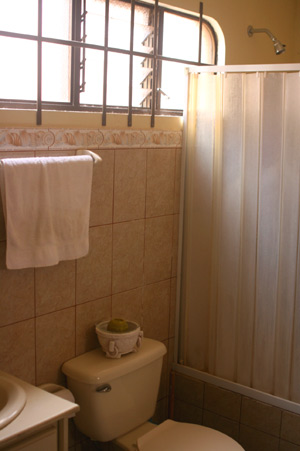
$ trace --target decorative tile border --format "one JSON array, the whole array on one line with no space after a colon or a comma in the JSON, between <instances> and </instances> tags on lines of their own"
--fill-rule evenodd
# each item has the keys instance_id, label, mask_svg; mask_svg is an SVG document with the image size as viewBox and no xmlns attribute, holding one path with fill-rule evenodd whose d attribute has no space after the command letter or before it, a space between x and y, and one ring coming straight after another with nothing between
<instances>
[{"instance_id":1,"label":"decorative tile border","mask_svg":"<svg viewBox=\"0 0 300 451\"><path fill-rule=\"evenodd\" d=\"M52 132L48 130L32 129L14 129L8 128L6 129L0 129L0 150L20 150L21 147L23 151L24 150L31 150L34 148L48 149L52 145L54 141L54 137Z\"/></svg>"},{"instance_id":2,"label":"decorative tile border","mask_svg":"<svg viewBox=\"0 0 300 451\"><path fill-rule=\"evenodd\" d=\"M57 129L33 129L4 128L0 130L0 151L21 150L31 150L35 149L44 150L74 150L80 148L96 149L111 148L118 148L167 147L177 148L182 146L182 132L172 131L142 130L99 130L95 129L89 130Z\"/></svg>"}]
</instances>

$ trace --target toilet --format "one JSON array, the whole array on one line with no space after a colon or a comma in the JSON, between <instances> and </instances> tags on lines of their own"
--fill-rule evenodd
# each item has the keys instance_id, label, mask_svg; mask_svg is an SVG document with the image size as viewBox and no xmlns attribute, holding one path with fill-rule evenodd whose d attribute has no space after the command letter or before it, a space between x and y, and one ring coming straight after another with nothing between
<instances>
[{"instance_id":1,"label":"toilet","mask_svg":"<svg viewBox=\"0 0 300 451\"><path fill-rule=\"evenodd\" d=\"M73 394L76 402L80 405L80 410L76 415L74 421L79 430L94 441L105 442L112 441L120 448L125 450L154 451L239 451L244 450L236 441L222 433L206 427L198 425L167 420L157 426L148 421L154 414L160 382L163 357L166 353L166 348L163 343L145 337L138 352L133 352L116 359L107 358L101 348L96 349L81 355L64 363L62 369L67 378L68 387Z\"/></svg>"}]
</instances>

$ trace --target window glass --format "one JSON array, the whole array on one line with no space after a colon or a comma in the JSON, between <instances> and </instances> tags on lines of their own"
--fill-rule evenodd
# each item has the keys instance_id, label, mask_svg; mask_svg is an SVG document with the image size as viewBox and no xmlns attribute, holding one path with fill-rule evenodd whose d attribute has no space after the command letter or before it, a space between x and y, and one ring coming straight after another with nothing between
<instances>
[{"instance_id":1,"label":"window glass","mask_svg":"<svg viewBox=\"0 0 300 451\"><path fill-rule=\"evenodd\" d=\"M178 16L172 13L164 12L164 19L163 46L163 55L166 56L189 61L198 61L199 43L199 21L182 16ZM182 64L166 61L162 61L161 82L161 109L175 109L180 110L184 108L185 94L184 88L185 84L185 70L186 64ZM203 22L202 30L201 62L207 64L214 64L214 42L212 34L208 26ZM175 31L180 29L180 33Z\"/></svg>"},{"instance_id":2,"label":"window glass","mask_svg":"<svg viewBox=\"0 0 300 451\"><path fill-rule=\"evenodd\" d=\"M57 103L59 109L64 102L64 107L77 110L83 107L103 106L104 56L104 49L74 48L63 43L43 41L42 46L42 102ZM33 35L34 40L0 36L0 53L1 61L10 61L0 73L0 100L25 102L37 100L37 56L38 0L0 0L1 11L0 20L0 31ZM185 80L184 69L188 63L178 63L158 60L158 71L153 74L154 32L154 3L140 3L136 2L134 12L133 51L144 55L133 55L132 90L132 107L147 109L152 108L152 96L153 76L156 78L158 109L179 110L183 109ZM42 9L42 38L57 40L71 40L75 35L85 43L105 47L105 20L106 0L43 0ZM129 72L130 56L126 54L130 49L131 3L124 0L109 0L109 7L106 102L108 108L129 107ZM199 20L164 8L159 8L159 18L163 17L163 30L157 29L158 48L162 49L162 57L166 57L189 62L198 62L199 44ZM213 31L204 23L202 29L202 63L213 64L216 51ZM73 14L72 7L81 7L81 16ZM82 10L85 2L86 14Z\"/></svg>"},{"instance_id":3,"label":"window glass","mask_svg":"<svg viewBox=\"0 0 300 451\"><path fill-rule=\"evenodd\" d=\"M103 67L104 55L103 51L99 51L91 49L86 49L85 58L86 56L85 73L85 87L84 92L80 92L80 103L84 105L102 105L103 101Z\"/></svg>"},{"instance_id":4,"label":"window glass","mask_svg":"<svg viewBox=\"0 0 300 451\"><path fill-rule=\"evenodd\" d=\"M110 53L108 55L108 65L107 88L107 105L114 106L128 106L129 80L129 56L120 54Z\"/></svg>"},{"instance_id":5,"label":"window glass","mask_svg":"<svg viewBox=\"0 0 300 451\"><path fill-rule=\"evenodd\" d=\"M38 30L37 28L38 8L38 0L0 0L0 29L4 31L16 32L19 33L36 35Z\"/></svg>"},{"instance_id":6,"label":"window glass","mask_svg":"<svg viewBox=\"0 0 300 451\"><path fill-rule=\"evenodd\" d=\"M215 41L214 39L212 30L205 24L203 24L202 29L202 36L201 55L201 59L202 63L207 64L211 64L211 65L215 64L215 51L216 53L215 45Z\"/></svg>"},{"instance_id":7,"label":"window glass","mask_svg":"<svg viewBox=\"0 0 300 451\"><path fill-rule=\"evenodd\" d=\"M67 46L55 44L43 43L42 48L42 101L61 102L70 102L70 93L71 48Z\"/></svg>"},{"instance_id":8,"label":"window glass","mask_svg":"<svg viewBox=\"0 0 300 451\"><path fill-rule=\"evenodd\" d=\"M71 30L72 4L72 0L43 0L43 4L42 9L43 13L42 32L43 36L60 39L71 39ZM25 1L22 1L27 4L27 0Z\"/></svg>"},{"instance_id":9,"label":"window glass","mask_svg":"<svg viewBox=\"0 0 300 451\"><path fill-rule=\"evenodd\" d=\"M55 44L43 43L42 50L42 100L54 102L70 102L71 94L71 56L72 50L70 46ZM43 0L42 12L43 10L42 32L43 36L59 39L68 40L72 39L72 0Z\"/></svg>"},{"instance_id":10,"label":"window glass","mask_svg":"<svg viewBox=\"0 0 300 451\"><path fill-rule=\"evenodd\" d=\"M120 48L128 50L130 47L130 34L131 12L131 8L130 4L115 0L110 0L110 6L109 10L110 14L109 27L109 38L108 45L111 47Z\"/></svg>"},{"instance_id":11,"label":"window glass","mask_svg":"<svg viewBox=\"0 0 300 451\"><path fill-rule=\"evenodd\" d=\"M129 92L129 56L110 52L108 56L107 97L107 106L128 106ZM129 50L130 44L131 4L119 0L111 0L109 7L109 47ZM85 92L80 95L80 103L102 105L102 94L100 95L99 88L103 79L103 58L99 59L96 51L85 50L86 61L85 86ZM133 50L145 53L153 53L153 26L149 25L153 19L153 8L136 5L134 15L135 22ZM105 8L105 0L87 0L86 7L87 11L86 22L86 42L104 46ZM146 58L133 57L133 96L132 103L134 107L142 107L144 95L148 93L149 89L143 86L145 78L152 75L151 61Z\"/></svg>"},{"instance_id":12,"label":"window glass","mask_svg":"<svg viewBox=\"0 0 300 451\"><path fill-rule=\"evenodd\" d=\"M9 61L9 64L5 64L5 70L1 69L0 74L0 98L4 99L23 100L37 100L37 43L33 41L24 40L13 38L0 37L0 57L1 61Z\"/></svg>"},{"instance_id":13,"label":"window glass","mask_svg":"<svg viewBox=\"0 0 300 451\"><path fill-rule=\"evenodd\" d=\"M86 0L86 8L87 12L86 17L86 42L91 44L95 44L104 46L105 30L105 0Z\"/></svg>"},{"instance_id":14,"label":"window glass","mask_svg":"<svg viewBox=\"0 0 300 451\"><path fill-rule=\"evenodd\" d=\"M10 61L5 70L0 72L0 98L18 100L37 100L37 42L6 37L0 37L0 57L2 61ZM42 100L54 102L70 102L70 95L71 47L53 44L43 43L42 48ZM0 0L1 11L0 20L0 30L37 35L38 0ZM43 35L50 37L65 39L70 39L71 33L71 0L43 0Z\"/></svg>"},{"instance_id":15,"label":"window glass","mask_svg":"<svg viewBox=\"0 0 300 451\"><path fill-rule=\"evenodd\" d=\"M163 56L171 57L191 61L198 61L199 45L199 21L176 15L172 13L164 12L163 39Z\"/></svg>"},{"instance_id":16,"label":"window glass","mask_svg":"<svg viewBox=\"0 0 300 451\"><path fill-rule=\"evenodd\" d=\"M153 34L154 30L153 21L153 9L149 7L143 7L136 5L135 9L134 32L134 50L145 53L149 53L153 52Z\"/></svg>"},{"instance_id":17,"label":"window glass","mask_svg":"<svg viewBox=\"0 0 300 451\"><path fill-rule=\"evenodd\" d=\"M161 109L183 109L184 106L185 92L184 88L185 84L185 71L186 65L171 62L163 61L162 64L161 92Z\"/></svg>"},{"instance_id":18,"label":"window glass","mask_svg":"<svg viewBox=\"0 0 300 451\"><path fill-rule=\"evenodd\" d=\"M0 0L0 30L26 34L37 35L38 29L38 0ZM43 0L43 36L54 37L64 39L70 39L70 24L72 0Z\"/></svg>"},{"instance_id":19,"label":"window glass","mask_svg":"<svg viewBox=\"0 0 300 451\"><path fill-rule=\"evenodd\" d=\"M140 107L149 108L150 106L151 93L152 81L152 62L150 59L141 57L133 57L133 88L132 107Z\"/></svg>"},{"instance_id":20,"label":"window glass","mask_svg":"<svg viewBox=\"0 0 300 451\"><path fill-rule=\"evenodd\" d=\"M131 9L130 4L115 0L110 0L109 5L109 17L108 40L108 46L118 48L129 50L130 46L130 31ZM87 12L86 19L86 42L104 46L105 38L105 13L106 9L105 4L105 0L87 0L86 5Z\"/></svg>"},{"instance_id":21,"label":"window glass","mask_svg":"<svg viewBox=\"0 0 300 451\"><path fill-rule=\"evenodd\" d=\"M108 43L109 47L119 48L129 50L130 44L131 4L120 0L110 0L109 7L109 14ZM86 7L87 12L86 19L86 42L91 44L104 45L105 33L105 0L86 0ZM147 43L144 42L153 30L153 26L150 25L153 8L136 5L134 16L134 50L148 53L147 47Z\"/></svg>"}]
</instances>

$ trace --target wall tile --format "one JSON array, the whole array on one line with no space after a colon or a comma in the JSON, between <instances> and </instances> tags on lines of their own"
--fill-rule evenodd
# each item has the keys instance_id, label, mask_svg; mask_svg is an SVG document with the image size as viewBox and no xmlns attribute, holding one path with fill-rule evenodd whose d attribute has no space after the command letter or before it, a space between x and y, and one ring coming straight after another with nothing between
<instances>
[{"instance_id":1,"label":"wall tile","mask_svg":"<svg viewBox=\"0 0 300 451\"><path fill-rule=\"evenodd\" d=\"M35 321L32 319L20 322L4 327L0 327L0 369L33 384L35 383Z\"/></svg>"},{"instance_id":2,"label":"wall tile","mask_svg":"<svg viewBox=\"0 0 300 451\"><path fill-rule=\"evenodd\" d=\"M219 431L229 436L235 440L238 440L239 436L239 423L236 421L234 421L206 410L203 410L203 425Z\"/></svg>"},{"instance_id":3,"label":"wall tile","mask_svg":"<svg viewBox=\"0 0 300 451\"><path fill-rule=\"evenodd\" d=\"M174 391L174 420L183 421L202 424L225 433L241 443L246 451L296 451L300 450L299 437L300 415L285 411L273 406L213 385L173 371ZM204 408L196 406L197 392L201 393L204 385ZM281 438L278 436L281 423ZM242 404L239 417L239 406L241 402ZM205 410L208 405L210 410Z\"/></svg>"},{"instance_id":4,"label":"wall tile","mask_svg":"<svg viewBox=\"0 0 300 451\"><path fill-rule=\"evenodd\" d=\"M112 318L123 318L128 320L137 322L142 328L142 308L143 288L141 287L136 289L116 294L112 296Z\"/></svg>"},{"instance_id":5,"label":"wall tile","mask_svg":"<svg viewBox=\"0 0 300 451\"><path fill-rule=\"evenodd\" d=\"M164 419L167 412L167 402L169 371L173 354L174 340L169 338L174 332L173 320L174 308L170 311L171 274L175 275L175 258L172 224L174 210L177 214L181 132L118 130L13 129L0 130L0 157L21 156L74 155L79 147L90 148L102 157L102 162L94 167L90 219L90 255L76 261L60 263L54 267L12 271L6 271L4 258L5 240L4 218L0 216L0 310L0 340L6 345L0 350L1 364L5 369L30 382L36 383L65 381L59 369L64 361L98 345L93 323L112 316L120 316L135 320L142 325L146 336L165 341L168 345L169 352L164 361L158 418ZM146 201L148 217L153 223L148 222L147 251L146 255L148 280L146 288L144 272L145 254ZM175 279L171 282L173 300ZM166 214L171 216L163 218L155 217Z\"/></svg>"},{"instance_id":6,"label":"wall tile","mask_svg":"<svg viewBox=\"0 0 300 451\"><path fill-rule=\"evenodd\" d=\"M75 356L75 307L67 309L41 316L36 319L36 381L37 385L49 382L60 384L65 380L61 372L61 367L64 362Z\"/></svg>"},{"instance_id":7,"label":"wall tile","mask_svg":"<svg viewBox=\"0 0 300 451\"><path fill-rule=\"evenodd\" d=\"M11 146L14 150L0 150L0 159L9 158L19 158L23 157L26 158L30 157L34 157L36 153L34 150L27 150L23 147L16 146L18 148L14 148L15 146L12 142L10 143L5 143L8 145L5 147L10 148ZM3 138L3 134L1 132L1 128L0 131L0 146L1 148L4 143L1 138ZM14 135L14 133L13 132L10 136ZM9 130L8 128L8 134L9 132L10 128Z\"/></svg>"},{"instance_id":8,"label":"wall tile","mask_svg":"<svg viewBox=\"0 0 300 451\"><path fill-rule=\"evenodd\" d=\"M282 414L281 437L282 439L293 443L297 445L300 445L300 415L295 414L287 411L283 411Z\"/></svg>"},{"instance_id":9,"label":"wall tile","mask_svg":"<svg viewBox=\"0 0 300 451\"><path fill-rule=\"evenodd\" d=\"M152 217L174 213L174 194L175 172L175 149L149 149L147 159L147 181L146 204L146 217Z\"/></svg>"},{"instance_id":10,"label":"wall tile","mask_svg":"<svg viewBox=\"0 0 300 451\"><path fill-rule=\"evenodd\" d=\"M173 228L173 215L165 216L154 218L150 218L146 220L145 243L145 283L151 283L166 279L171 277L172 250Z\"/></svg>"},{"instance_id":11,"label":"wall tile","mask_svg":"<svg viewBox=\"0 0 300 451\"><path fill-rule=\"evenodd\" d=\"M0 326L11 324L15 322L20 321L34 317L34 273L33 269L15 270L7 270L5 266L5 242L0 242L0 285L1 289L0 296L0 309L1 313L0 318Z\"/></svg>"},{"instance_id":12,"label":"wall tile","mask_svg":"<svg viewBox=\"0 0 300 451\"><path fill-rule=\"evenodd\" d=\"M7 158L33 157L34 156L34 152L24 151L9 151L11 152L5 151L0 151L0 159ZM5 223L4 219L3 208L1 192L1 186L0 188L0 241L5 240L6 238L6 234ZM18 142L19 141L15 133L9 133L9 131L6 132L8 133L6 136L8 142L8 146L14 142ZM0 142L0 148L1 146L2 142L1 144ZM14 141L15 139L16 137L16 141ZM0 134L1 136L1 131Z\"/></svg>"},{"instance_id":13,"label":"wall tile","mask_svg":"<svg viewBox=\"0 0 300 451\"><path fill-rule=\"evenodd\" d=\"M144 287L143 310L143 328L145 337L156 339L160 341L164 341L168 338L169 316L170 294L170 280L165 281L146 286Z\"/></svg>"},{"instance_id":14,"label":"wall tile","mask_svg":"<svg viewBox=\"0 0 300 451\"><path fill-rule=\"evenodd\" d=\"M175 182L174 203L174 213L179 213L180 209L180 199L181 179L181 163L182 153L181 149L176 149L176 154L175 159L176 157L175 178Z\"/></svg>"},{"instance_id":15,"label":"wall tile","mask_svg":"<svg viewBox=\"0 0 300 451\"><path fill-rule=\"evenodd\" d=\"M167 353L164 355L163 359L163 363L162 367L160 385L159 390L158 399L161 399L168 396L169 390L169 381L168 360L169 350L168 345L168 341L167 339L164 343L167 349Z\"/></svg>"},{"instance_id":16,"label":"wall tile","mask_svg":"<svg viewBox=\"0 0 300 451\"><path fill-rule=\"evenodd\" d=\"M54 266L42 268L36 268L35 273L36 301L36 315L40 315L63 309L75 305L75 261L64 261Z\"/></svg>"},{"instance_id":17,"label":"wall tile","mask_svg":"<svg viewBox=\"0 0 300 451\"><path fill-rule=\"evenodd\" d=\"M128 129L126 130L103 130L103 134L104 138L103 145L110 148L132 148L137 147L139 148L143 146L145 142L145 135L143 131L139 130Z\"/></svg>"},{"instance_id":18,"label":"wall tile","mask_svg":"<svg viewBox=\"0 0 300 451\"><path fill-rule=\"evenodd\" d=\"M154 423L156 423L158 424L164 421L168 418L168 400L165 396L165 398L159 399L157 403L155 412L152 418Z\"/></svg>"},{"instance_id":19,"label":"wall tile","mask_svg":"<svg viewBox=\"0 0 300 451\"><path fill-rule=\"evenodd\" d=\"M156 130L147 130L143 131L145 138L145 147L172 147L177 148L182 146L182 133L180 132Z\"/></svg>"},{"instance_id":20,"label":"wall tile","mask_svg":"<svg viewBox=\"0 0 300 451\"><path fill-rule=\"evenodd\" d=\"M107 296L111 294L111 275L112 253L112 226L108 225L104 226L94 227L90 228L90 247L89 254L85 257L77 260L76 285L76 304L96 299Z\"/></svg>"},{"instance_id":21,"label":"wall tile","mask_svg":"<svg viewBox=\"0 0 300 451\"><path fill-rule=\"evenodd\" d=\"M174 389L175 398L190 404L196 405L197 407L201 408L203 407L204 389L204 384L203 382L190 377L175 373L175 391Z\"/></svg>"},{"instance_id":22,"label":"wall tile","mask_svg":"<svg viewBox=\"0 0 300 451\"><path fill-rule=\"evenodd\" d=\"M203 409L197 406L178 400L175 404L174 413L174 420L184 422L196 424L200 424L201 426L203 419Z\"/></svg>"},{"instance_id":23,"label":"wall tile","mask_svg":"<svg viewBox=\"0 0 300 451\"><path fill-rule=\"evenodd\" d=\"M283 440L280 440L279 447L279 451L300 451L300 447L299 445L295 445L292 443L287 442Z\"/></svg>"},{"instance_id":24,"label":"wall tile","mask_svg":"<svg viewBox=\"0 0 300 451\"><path fill-rule=\"evenodd\" d=\"M107 297L98 300L89 302L76 306L76 356L100 346L99 344L95 330L95 325L103 321L109 320L111 317L111 297Z\"/></svg>"},{"instance_id":25,"label":"wall tile","mask_svg":"<svg viewBox=\"0 0 300 451\"><path fill-rule=\"evenodd\" d=\"M172 248L172 266L171 273L172 277L176 277L177 275L178 255L179 232L179 214L178 216L177 214L173 216L173 227Z\"/></svg>"},{"instance_id":26,"label":"wall tile","mask_svg":"<svg viewBox=\"0 0 300 451\"><path fill-rule=\"evenodd\" d=\"M115 165L114 199L114 222L128 221L138 219L144 218L145 214L146 173L146 149L124 149L122 150L116 150Z\"/></svg>"},{"instance_id":27,"label":"wall tile","mask_svg":"<svg viewBox=\"0 0 300 451\"><path fill-rule=\"evenodd\" d=\"M113 228L113 293L116 293L133 289L143 285L143 267L144 245L144 220L139 220L115 224Z\"/></svg>"},{"instance_id":28,"label":"wall tile","mask_svg":"<svg viewBox=\"0 0 300 451\"><path fill-rule=\"evenodd\" d=\"M280 439L279 450L280 451L300 451L300 446L298 445L292 444L292 443L281 440Z\"/></svg>"},{"instance_id":29,"label":"wall tile","mask_svg":"<svg viewBox=\"0 0 300 451\"><path fill-rule=\"evenodd\" d=\"M44 150L48 149L49 145L53 144L54 140L54 134L47 129L37 128L38 129L32 128L25 129L23 128L18 128L6 128L0 129L0 148L5 151L10 150L14 152L22 150L28 151L37 149Z\"/></svg>"},{"instance_id":30,"label":"wall tile","mask_svg":"<svg viewBox=\"0 0 300 451\"><path fill-rule=\"evenodd\" d=\"M277 451L279 447L279 438L273 436L262 432L244 425L240 425L240 434L239 443L248 451Z\"/></svg>"},{"instance_id":31,"label":"wall tile","mask_svg":"<svg viewBox=\"0 0 300 451\"><path fill-rule=\"evenodd\" d=\"M108 224L112 223L113 205L113 188L114 166L114 150L103 150L94 152L99 154L103 161L94 165L93 174L90 217L90 225L92 226Z\"/></svg>"},{"instance_id":32,"label":"wall tile","mask_svg":"<svg viewBox=\"0 0 300 451\"><path fill-rule=\"evenodd\" d=\"M110 129L92 129L88 130L84 129L44 129L40 127L36 128L6 128L0 129L0 151L6 151L33 150L37 149L42 150L55 150L59 151L66 150L75 150L79 148L88 148L92 150L106 148L131 148L135 147L139 148L143 147L148 148L181 148L182 144L182 131L154 130L138 130L130 129L126 130Z\"/></svg>"},{"instance_id":33,"label":"wall tile","mask_svg":"<svg viewBox=\"0 0 300 451\"><path fill-rule=\"evenodd\" d=\"M170 374L171 376L172 365L174 361L177 361L177 355L175 358L175 338L170 337L168 341L168 374ZM170 375L169 380L171 377ZM170 383L170 380L169 381Z\"/></svg>"},{"instance_id":34,"label":"wall tile","mask_svg":"<svg viewBox=\"0 0 300 451\"><path fill-rule=\"evenodd\" d=\"M280 433L281 417L281 411L279 408L273 407L269 405L243 396L242 402L241 415L241 423L255 428L259 430L279 437Z\"/></svg>"},{"instance_id":35,"label":"wall tile","mask_svg":"<svg viewBox=\"0 0 300 451\"><path fill-rule=\"evenodd\" d=\"M49 141L49 147L54 150L68 149L89 148L94 150L100 147L103 142L104 137L102 132L99 130L91 130L57 129L51 129L51 135L53 136L51 144Z\"/></svg>"},{"instance_id":36,"label":"wall tile","mask_svg":"<svg viewBox=\"0 0 300 451\"><path fill-rule=\"evenodd\" d=\"M52 150L46 149L48 150L37 150L34 152L36 157L51 157L68 156L72 156L76 155L76 151L72 150Z\"/></svg>"},{"instance_id":37,"label":"wall tile","mask_svg":"<svg viewBox=\"0 0 300 451\"><path fill-rule=\"evenodd\" d=\"M241 395L228 390L223 389L219 387L209 384L205 384L204 399L204 409L208 410L217 414L233 420L238 422L240 418L241 402Z\"/></svg>"},{"instance_id":38,"label":"wall tile","mask_svg":"<svg viewBox=\"0 0 300 451\"><path fill-rule=\"evenodd\" d=\"M1 193L1 189L0 191L0 241L4 241L6 238L6 232L4 216L3 209L2 198Z\"/></svg>"},{"instance_id":39,"label":"wall tile","mask_svg":"<svg viewBox=\"0 0 300 451\"><path fill-rule=\"evenodd\" d=\"M176 303L177 283L177 278L172 278L171 281L171 288L170 305L170 309L169 328L169 337L174 337L175 335L175 330L176 310Z\"/></svg>"}]
</instances>

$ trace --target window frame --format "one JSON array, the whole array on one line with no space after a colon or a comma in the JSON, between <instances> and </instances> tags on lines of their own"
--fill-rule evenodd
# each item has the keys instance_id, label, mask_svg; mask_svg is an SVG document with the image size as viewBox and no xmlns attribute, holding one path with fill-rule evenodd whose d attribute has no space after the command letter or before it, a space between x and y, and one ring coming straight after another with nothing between
<instances>
[{"instance_id":1,"label":"window frame","mask_svg":"<svg viewBox=\"0 0 300 451\"><path fill-rule=\"evenodd\" d=\"M155 123L155 115L182 116L182 110L166 109L161 109L161 70L163 61L185 64L189 66L202 66L207 64L201 62L201 40L203 23L209 28L214 42L215 52L215 64L217 63L218 45L217 36L212 26L203 16L203 3L200 1L199 16L180 11L164 6L159 6L158 0L153 4L137 0L121 0L131 5L131 32L130 49L126 50L108 46L108 32L109 0L105 0L106 7L105 30L105 41L103 46L87 43L81 37L81 22L86 13L85 6L85 0L72 0L72 40L66 40L42 36L42 6L43 0L38 0L38 35L33 35L4 31L0 31L0 36L37 41L37 100L16 100L0 99L0 108L15 109L36 109L36 125L42 125L42 110L49 110L83 112L87 111L102 113L102 125L106 126L106 113L128 113L128 126L132 126L132 114L146 114L151 116L151 128ZM42 101L42 43L48 43L71 46L71 69L70 92L70 102L58 102ZM165 12L199 21L199 56L197 62L162 56L163 17ZM81 49L92 49L104 51L103 101L103 105L90 105L80 104L80 57ZM130 64L129 101L127 107L107 106L106 100L107 57L109 52L129 55ZM135 55L153 59L153 70L152 93L151 108L132 107L132 59ZM154 47L152 55L133 50L134 5L146 6L153 10L154 18Z\"/></svg>"}]
</instances>

